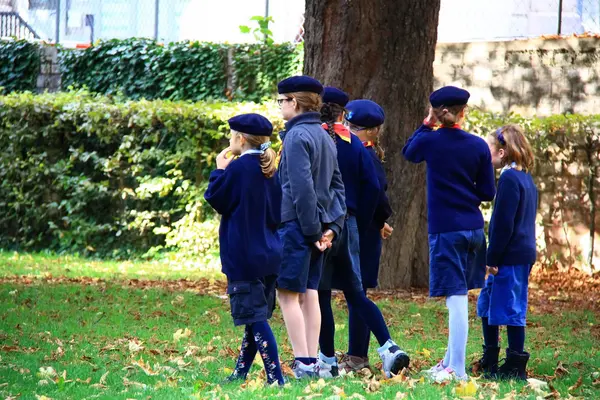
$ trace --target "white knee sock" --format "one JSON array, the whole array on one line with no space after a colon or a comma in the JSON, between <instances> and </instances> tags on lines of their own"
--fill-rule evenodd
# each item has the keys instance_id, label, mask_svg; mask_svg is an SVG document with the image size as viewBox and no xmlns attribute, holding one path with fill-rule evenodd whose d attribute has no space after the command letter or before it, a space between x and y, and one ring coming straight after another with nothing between
<instances>
[{"instance_id":1,"label":"white knee sock","mask_svg":"<svg viewBox=\"0 0 600 400\"><path fill-rule=\"evenodd\" d=\"M465 364L466 352L466 348L468 336L468 295L456 295L447 297L446 304L449 311L449 338L447 355L448 359L448 363L444 362L444 365L453 369L458 377L462 377L466 376Z\"/></svg>"}]
</instances>

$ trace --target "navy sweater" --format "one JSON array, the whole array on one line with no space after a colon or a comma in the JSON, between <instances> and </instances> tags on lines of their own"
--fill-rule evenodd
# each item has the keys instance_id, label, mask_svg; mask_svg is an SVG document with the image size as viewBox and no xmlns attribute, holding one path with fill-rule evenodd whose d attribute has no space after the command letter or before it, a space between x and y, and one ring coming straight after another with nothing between
<instances>
[{"instance_id":1,"label":"navy sweater","mask_svg":"<svg viewBox=\"0 0 600 400\"><path fill-rule=\"evenodd\" d=\"M403 154L408 161L415 163L427 162L427 193L429 234L480 229L484 228L484 221L479 207L481 202L493 200L495 193L495 176L487 143L481 138L457 128L441 128L435 131L423 124L408 140L403 149Z\"/></svg>"},{"instance_id":2,"label":"navy sweater","mask_svg":"<svg viewBox=\"0 0 600 400\"><path fill-rule=\"evenodd\" d=\"M279 168L279 175L283 192L281 211L282 223L298 219L303 234L309 244L318 241L322 236L323 229L328 225L338 236L343 226L346 212L344 186L338 166L336 147L328 134L321 126L320 116L319 112L308 112L297 116L285 124L286 130L280 134L283 148Z\"/></svg>"},{"instance_id":3,"label":"navy sweater","mask_svg":"<svg viewBox=\"0 0 600 400\"><path fill-rule=\"evenodd\" d=\"M259 154L247 154L231 162L225 170L216 170L211 173L208 187L204 195L209 204L222 216L219 233L222 272L232 281L247 281L279 273L282 254L282 245L277 230L281 220L281 208L282 190L277 176L267 179L261 171Z\"/></svg>"},{"instance_id":4,"label":"navy sweater","mask_svg":"<svg viewBox=\"0 0 600 400\"><path fill-rule=\"evenodd\" d=\"M392 215L392 211L387 194L388 184L383 164L377 155L375 149L371 146L367 146L365 150L372 160L374 165L377 178L381 189L379 193L377 206L375 210L371 226L377 230L378 233L385 223Z\"/></svg>"},{"instance_id":5,"label":"navy sweater","mask_svg":"<svg viewBox=\"0 0 600 400\"><path fill-rule=\"evenodd\" d=\"M348 213L356 216L359 231L365 230L371 222L378 203L380 187L373 161L367 152L359 138L351 133L341 124L336 124L335 129L342 131L342 136L337 134L336 141L337 155L338 163L345 189L345 200Z\"/></svg>"},{"instance_id":6,"label":"navy sweater","mask_svg":"<svg viewBox=\"0 0 600 400\"><path fill-rule=\"evenodd\" d=\"M514 169L509 169L502 172L498 182L498 188L489 229L489 244L487 252L487 262L488 266L511 265L531 265L535 263L536 257L536 244L535 225L538 197L537 189L531 175L525 172Z\"/></svg>"}]
</instances>

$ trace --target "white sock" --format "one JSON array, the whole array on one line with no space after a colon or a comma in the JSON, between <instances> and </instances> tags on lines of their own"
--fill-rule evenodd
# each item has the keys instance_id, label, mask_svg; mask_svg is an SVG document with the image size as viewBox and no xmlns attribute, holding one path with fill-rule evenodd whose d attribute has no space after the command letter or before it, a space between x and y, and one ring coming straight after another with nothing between
<instances>
[{"instance_id":1,"label":"white sock","mask_svg":"<svg viewBox=\"0 0 600 400\"><path fill-rule=\"evenodd\" d=\"M449 360L446 366L451 368L456 373L457 377L462 377L466 376L465 364L467 340L468 340L468 295L456 295L447 297L446 304L449 311L449 344L447 353Z\"/></svg>"},{"instance_id":2,"label":"white sock","mask_svg":"<svg viewBox=\"0 0 600 400\"><path fill-rule=\"evenodd\" d=\"M448 347L444 357L442 361L442 366L445 368L449 367L451 355L450 343L448 340Z\"/></svg>"},{"instance_id":3,"label":"white sock","mask_svg":"<svg viewBox=\"0 0 600 400\"><path fill-rule=\"evenodd\" d=\"M324 353L319 352L319 359L325 363L331 365L337 365L337 359L335 356L335 355L332 357L328 357L323 354Z\"/></svg>"}]
</instances>

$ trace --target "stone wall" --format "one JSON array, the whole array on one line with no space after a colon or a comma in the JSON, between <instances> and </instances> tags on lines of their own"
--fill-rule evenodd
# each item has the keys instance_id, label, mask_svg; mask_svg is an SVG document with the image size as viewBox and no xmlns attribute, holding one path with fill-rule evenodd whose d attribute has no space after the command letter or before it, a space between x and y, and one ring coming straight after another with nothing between
<instances>
[{"instance_id":1,"label":"stone wall","mask_svg":"<svg viewBox=\"0 0 600 400\"><path fill-rule=\"evenodd\" d=\"M473 94L469 105L481 107L485 110L502 113L515 112L524 116L544 116L569 112L574 113L591 114L600 113L600 37L577 37L558 39L538 39L500 42L438 43L434 65L434 87L452 84L467 88Z\"/></svg>"}]
</instances>

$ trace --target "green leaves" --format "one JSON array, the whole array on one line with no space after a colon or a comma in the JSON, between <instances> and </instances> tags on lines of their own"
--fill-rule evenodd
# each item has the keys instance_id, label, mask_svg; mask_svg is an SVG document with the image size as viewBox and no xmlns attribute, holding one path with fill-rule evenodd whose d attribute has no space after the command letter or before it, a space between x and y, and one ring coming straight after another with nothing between
<instances>
[{"instance_id":1,"label":"green leaves","mask_svg":"<svg viewBox=\"0 0 600 400\"><path fill-rule=\"evenodd\" d=\"M22 40L0 40L0 87L3 87L4 92L20 91L28 90L32 91L36 89L37 78L40 71L40 48L38 44Z\"/></svg>"},{"instance_id":2,"label":"green leaves","mask_svg":"<svg viewBox=\"0 0 600 400\"><path fill-rule=\"evenodd\" d=\"M241 112L259 112L277 122L277 110L272 102L265 106L249 103L201 103L120 99L116 96L103 96L81 90L52 94L14 93L0 97L0 218L3 228L0 234L0 248L47 249L124 257L143 254L154 255L162 249L182 249L189 254L215 253L218 223L212 217L212 212L203 199L209 173L214 167L215 154L226 144L227 119Z\"/></svg>"},{"instance_id":3,"label":"green leaves","mask_svg":"<svg viewBox=\"0 0 600 400\"><path fill-rule=\"evenodd\" d=\"M254 101L273 96L276 92L276 83L290 74L298 74L302 68L302 47L289 44L268 44L252 45L250 54L245 45L236 45L185 41L163 45L148 39L133 39L119 40L115 39L96 43L86 50L61 50L60 57L63 88L74 87L85 87L94 92L112 95L122 94L132 99L158 99L203 101L208 100L221 100ZM255 28L263 42L265 33L269 37L268 21L260 21L267 24L264 28ZM241 27L251 33L251 27Z\"/></svg>"}]
</instances>

